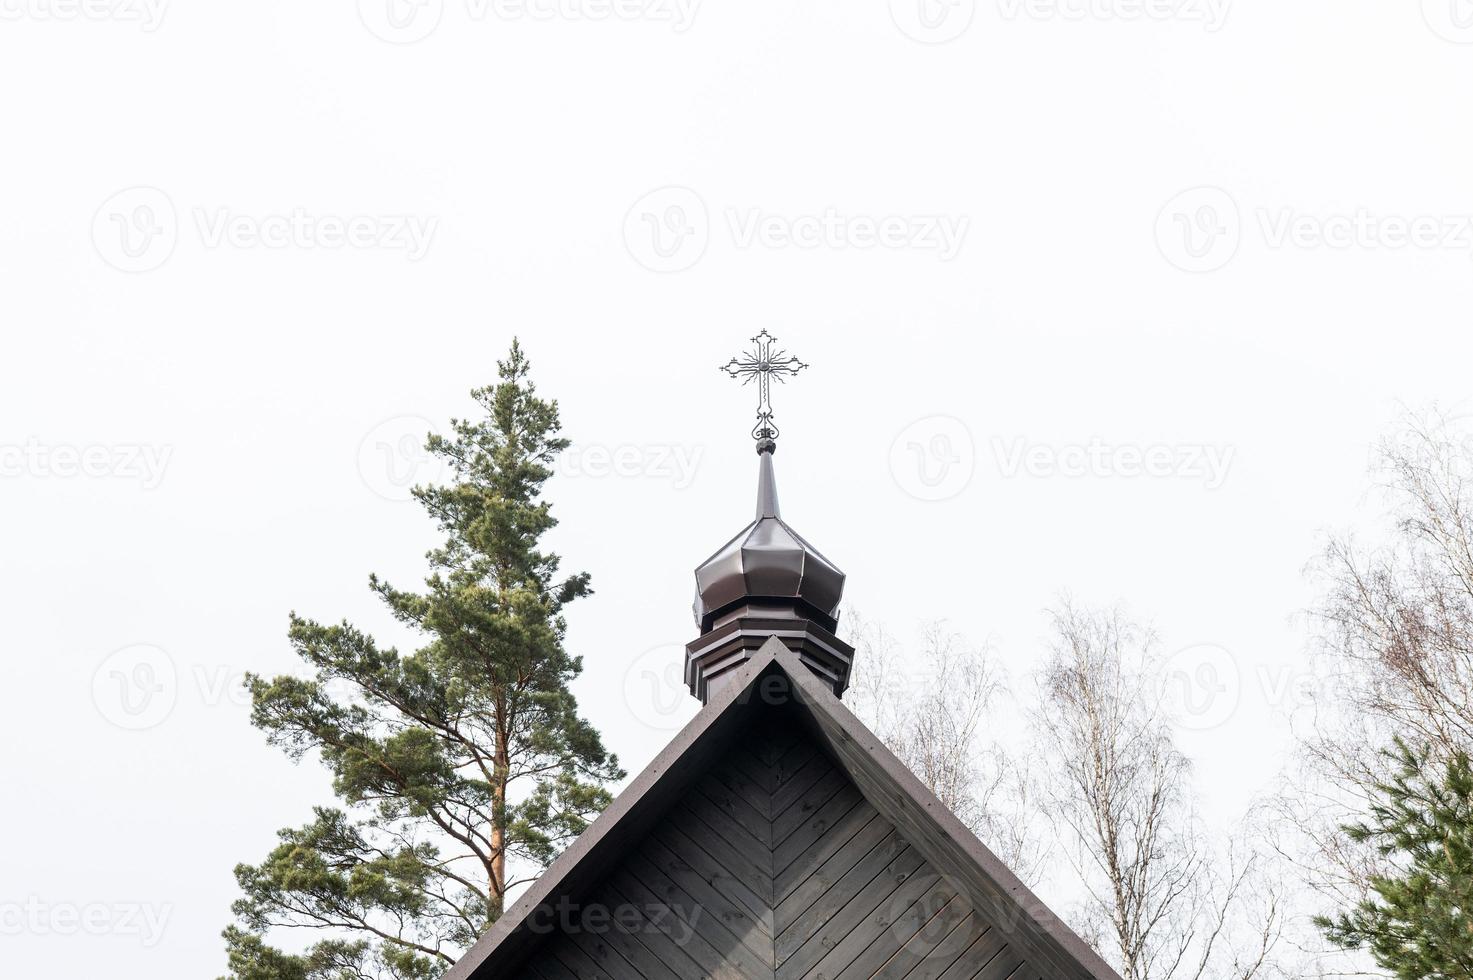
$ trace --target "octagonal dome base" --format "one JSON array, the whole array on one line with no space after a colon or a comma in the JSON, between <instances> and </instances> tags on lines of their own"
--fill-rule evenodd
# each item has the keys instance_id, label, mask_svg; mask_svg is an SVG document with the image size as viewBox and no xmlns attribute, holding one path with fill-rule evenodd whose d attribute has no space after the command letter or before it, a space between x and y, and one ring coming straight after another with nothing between
<instances>
[{"instance_id":1,"label":"octagonal dome base","mask_svg":"<svg viewBox=\"0 0 1473 980\"><path fill-rule=\"evenodd\" d=\"M796 654L801 662L837 696L841 696L848 685L854 649L816 621L794 615L790 606L786 609L754 603L732 611L698 639L687 645L685 679L693 695L705 703L749 660L768 639L775 637Z\"/></svg>"}]
</instances>

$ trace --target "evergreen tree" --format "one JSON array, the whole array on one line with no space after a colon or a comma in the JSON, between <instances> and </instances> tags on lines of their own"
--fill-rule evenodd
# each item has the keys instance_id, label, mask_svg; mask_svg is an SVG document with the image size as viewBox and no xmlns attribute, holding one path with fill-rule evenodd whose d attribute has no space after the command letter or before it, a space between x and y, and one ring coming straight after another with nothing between
<instances>
[{"instance_id":1,"label":"evergreen tree","mask_svg":"<svg viewBox=\"0 0 1473 980\"><path fill-rule=\"evenodd\" d=\"M1473 977L1473 773L1467 754L1457 753L1443 763L1435 762L1428 751L1415 751L1399 740L1392 756L1398 767L1390 780L1376 787L1378 796L1368 822L1345 828L1353 840L1373 846L1399 870L1394 874L1372 878L1373 894L1348 914L1316 919L1329 938L1342 948L1368 950L1379 965L1403 980L1468 980Z\"/></svg>"},{"instance_id":2,"label":"evergreen tree","mask_svg":"<svg viewBox=\"0 0 1473 980\"><path fill-rule=\"evenodd\" d=\"M295 760L314 750L330 770L341 808L318 808L307 825L279 831L280 842L261 863L235 869L243 894L233 908L241 923L225 931L232 980L419 980L438 976L503 913L506 892L534 876L611 801L606 785L624 774L582 717L567 684L581 672L581 660L565 650L565 604L591 593L587 573L559 577L559 557L540 549L540 538L557 523L540 494L556 454L565 449L556 403L538 398L522 348L514 341L496 385L471 392L485 417L454 423L451 437L431 436L426 448L449 463L453 476L446 486L416 487L414 494L444 532L444 544L427 555L431 568L422 591L403 591L373 576L369 583L396 618L425 639L419 649L403 655L346 622L329 626L292 614L288 638L315 676L248 677L254 724ZM268 930L289 927L321 930L328 937L300 955L281 952L265 942Z\"/></svg>"}]
</instances>

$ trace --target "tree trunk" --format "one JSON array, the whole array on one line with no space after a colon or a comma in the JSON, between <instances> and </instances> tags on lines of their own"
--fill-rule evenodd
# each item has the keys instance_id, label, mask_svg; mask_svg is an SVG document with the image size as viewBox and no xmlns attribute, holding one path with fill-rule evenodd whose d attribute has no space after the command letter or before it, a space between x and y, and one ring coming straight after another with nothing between
<instances>
[{"instance_id":1,"label":"tree trunk","mask_svg":"<svg viewBox=\"0 0 1473 980\"><path fill-rule=\"evenodd\" d=\"M492 792L492 826L490 830L491 853L490 880L490 899L489 920L494 923L502 915L505 905L506 869L506 820L507 786L509 770L509 751L506 736L498 731L496 739Z\"/></svg>"}]
</instances>

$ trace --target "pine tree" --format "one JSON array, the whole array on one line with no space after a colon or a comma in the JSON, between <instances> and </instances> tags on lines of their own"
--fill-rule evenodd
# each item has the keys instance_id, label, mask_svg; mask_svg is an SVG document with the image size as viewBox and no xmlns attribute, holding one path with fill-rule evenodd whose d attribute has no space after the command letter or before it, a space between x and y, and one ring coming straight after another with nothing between
<instances>
[{"instance_id":1,"label":"pine tree","mask_svg":"<svg viewBox=\"0 0 1473 980\"><path fill-rule=\"evenodd\" d=\"M1378 788L1369 821L1344 829L1355 842L1369 844L1395 863L1399 873L1372 878L1373 896L1361 902L1351 913L1316 919L1329 938L1342 948L1367 950L1380 966L1403 980L1468 980L1473 977L1473 772L1467 755L1459 752L1442 764L1399 740L1390 755L1396 764L1395 774Z\"/></svg>"},{"instance_id":2,"label":"pine tree","mask_svg":"<svg viewBox=\"0 0 1473 980\"><path fill-rule=\"evenodd\" d=\"M372 576L369 583L394 616L425 639L415 652L401 655L350 624L326 625L291 614L289 640L315 676L249 677L253 724L295 759L314 751L331 772L341 808L318 808L308 824L279 831L280 844L260 863L235 869L244 896L232 906L241 923L224 932L232 980L420 980L439 976L503 912L507 891L533 877L610 802L607 784L624 776L593 728L581 718L568 685L581 671L581 660L565 650L564 607L591 592L587 573L559 577L559 557L540 549L540 539L557 524L541 494L557 453L566 448L556 403L538 398L521 346L514 342L496 385L471 392L485 417L454 423L451 437L431 436L426 448L447 462L453 475L445 486L418 487L413 492L444 533L444 544L427 555L431 569L422 591L404 591ZM328 937L298 956L268 946L265 933L286 926L321 931Z\"/></svg>"}]
</instances>

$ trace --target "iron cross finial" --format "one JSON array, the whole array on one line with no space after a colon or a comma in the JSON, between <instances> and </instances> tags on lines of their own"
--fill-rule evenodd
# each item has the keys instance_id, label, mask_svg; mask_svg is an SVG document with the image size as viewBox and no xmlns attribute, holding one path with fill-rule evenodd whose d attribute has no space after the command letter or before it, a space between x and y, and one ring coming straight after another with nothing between
<instances>
[{"instance_id":1,"label":"iron cross finial","mask_svg":"<svg viewBox=\"0 0 1473 980\"><path fill-rule=\"evenodd\" d=\"M775 440L779 433L773 421L771 401L770 383L773 378L784 384L788 376L795 375L808 365L779 348L774 350L776 339L764 329L752 339L753 350L738 357L734 357L720 368L732 377L741 379L744 386L757 380L759 392L758 421L752 433L755 440Z\"/></svg>"}]
</instances>

